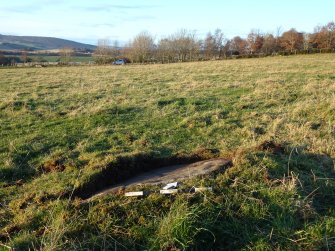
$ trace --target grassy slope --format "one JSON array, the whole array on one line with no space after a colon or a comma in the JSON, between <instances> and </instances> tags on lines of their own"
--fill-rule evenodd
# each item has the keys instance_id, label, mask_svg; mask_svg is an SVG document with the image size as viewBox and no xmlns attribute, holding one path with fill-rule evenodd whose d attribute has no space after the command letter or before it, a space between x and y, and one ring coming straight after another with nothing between
<instances>
[{"instance_id":1,"label":"grassy slope","mask_svg":"<svg viewBox=\"0 0 335 251\"><path fill-rule=\"evenodd\" d=\"M333 161L335 157L335 55L313 55L309 56L283 57L164 65L53 68L31 69L0 69L0 241L14 247L24 249L28 247L51 249L120 248L117 250L152 248L247 249L306 249L335 248L335 178ZM179 195L173 199L154 194L143 200L136 200L115 196L108 196L89 205L80 206L76 201L70 202L63 195L85 184L104 167L116 162L118 156L135 156L139 153L164 157L193 153L205 148L219 149L221 155L233 158L234 166L222 175L190 181L184 185L208 184L215 185L216 193L205 195ZM277 152L258 147L267 140L280 144L285 150ZM13 184L19 180L22 185Z\"/></svg>"},{"instance_id":2,"label":"grassy slope","mask_svg":"<svg viewBox=\"0 0 335 251\"><path fill-rule=\"evenodd\" d=\"M74 56L69 59L69 61L74 62L85 62L94 61L93 57L89 56ZM44 59L49 62L58 62L60 60L60 56L41 56ZM29 56L30 59L31 57L33 61L39 61L37 60L40 56ZM17 56L20 57L20 55Z\"/></svg>"}]
</instances>

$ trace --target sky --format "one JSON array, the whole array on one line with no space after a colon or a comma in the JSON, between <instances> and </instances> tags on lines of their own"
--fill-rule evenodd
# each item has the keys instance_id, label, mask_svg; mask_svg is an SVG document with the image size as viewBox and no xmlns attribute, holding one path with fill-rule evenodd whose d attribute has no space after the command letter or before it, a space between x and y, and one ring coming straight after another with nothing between
<instances>
[{"instance_id":1,"label":"sky","mask_svg":"<svg viewBox=\"0 0 335 251\"><path fill-rule=\"evenodd\" d=\"M238 35L244 37L253 29L266 33L276 33L280 26L282 31L294 28L303 32L312 32L315 26L322 25L335 20L335 0L329 0L243 0L140 0L24 0L0 0L0 34L7 35L24 35L57 37L92 44L97 44L98 39L118 40L120 44L127 42L137 34L143 31L148 31L157 39L174 33L181 29L196 31L197 35L202 39L209 31L213 32L217 28L221 29L228 39Z\"/></svg>"}]
</instances>

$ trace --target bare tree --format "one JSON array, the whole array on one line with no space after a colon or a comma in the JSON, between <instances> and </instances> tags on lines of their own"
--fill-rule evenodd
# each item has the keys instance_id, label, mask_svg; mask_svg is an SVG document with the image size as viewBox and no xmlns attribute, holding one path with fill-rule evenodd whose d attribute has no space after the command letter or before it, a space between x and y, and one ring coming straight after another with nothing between
<instances>
[{"instance_id":1,"label":"bare tree","mask_svg":"<svg viewBox=\"0 0 335 251\"><path fill-rule=\"evenodd\" d=\"M281 48L281 38L283 31L282 27L280 26L279 25L276 29L275 37L276 47L276 51L277 51L281 50L282 46Z\"/></svg>"},{"instance_id":2,"label":"bare tree","mask_svg":"<svg viewBox=\"0 0 335 251\"><path fill-rule=\"evenodd\" d=\"M331 49L335 48L335 23L333 22L329 22L328 24L324 26L323 30L324 34L324 38L326 46L327 49Z\"/></svg>"},{"instance_id":3,"label":"bare tree","mask_svg":"<svg viewBox=\"0 0 335 251\"><path fill-rule=\"evenodd\" d=\"M233 38L230 43L230 49L232 52L232 54L236 54L241 55L246 54L247 50L247 41L238 36L237 36Z\"/></svg>"},{"instance_id":4,"label":"bare tree","mask_svg":"<svg viewBox=\"0 0 335 251\"><path fill-rule=\"evenodd\" d=\"M59 51L60 57L60 62L63 64L68 64L71 60L71 58L74 52L74 49L73 48L65 47L59 50L61 51Z\"/></svg>"},{"instance_id":5,"label":"bare tree","mask_svg":"<svg viewBox=\"0 0 335 251\"><path fill-rule=\"evenodd\" d=\"M99 39L97 45L96 49L94 52L93 56L94 58L96 63L100 64L104 64L111 63L115 58L112 54L112 48L110 44L110 40L108 39Z\"/></svg>"},{"instance_id":6,"label":"bare tree","mask_svg":"<svg viewBox=\"0 0 335 251\"><path fill-rule=\"evenodd\" d=\"M206 59L220 59L222 56L224 45L225 40L223 32L219 29L216 29L213 35L211 32L207 33L206 37L203 43L203 47L204 55Z\"/></svg>"},{"instance_id":7,"label":"bare tree","mask_svg":"<svg viewBox=\"0 0 335 251\"><path fill-rule=\"evenodd\" d=\"M215 55L216 49L216 43L215 38L210 32L208 33L207 34L203 44L204 55L206 59L213 59Z\"/></svg>"},{"instance_id":8,"label":"bare tree","mask_svg":"<svg viewBox=\"0 0 335 251\"><path fill-rule=\"evenodd\" d=\"M248 36L246 40L247 44L247 47L249 54L255 54L259 53L262 47L264 42L264 38L263 35L261 35L259 31L255 30L252 30L248 35Z\"/></svg>"},{"instance_id":9,"label":"bare tree","mask_svg":"<svg viewBox=\"0 0 335 251\"><path fill-rule=\"evenodd\" d=\"M266 54L267 55L275 53L278 50L276 38L271 34L266 34L264 37L264 41L261 49L262 53Z\"/></svg>"},{"instance_id":10,"label":"bare tree","mask_svg":"<svg viewBox=\"0 0 335 251\"><path fill-rule=\"evenodd\" d=\"M0 65L3 66L8 64L8 59L4 56L2 52L0 50Z\"/></svg>"},{"instance_id":11,"label":"bare tree","mask_svg":"<svg viewBox=\"0 0 335 251\"><path fill-rule=\"evenodd\" d=\"M311 34L307 33L303 33L303 50L306 51L307 51L312 48L311 38Z\"/></svg>"},{"instance_id":12,"label":"bare tree","mask_svg":"<svg viewBox=\"0 0 335 251\"><path fill-rule=\"evenodd\" d=\"M335 47L335 23L333 22L329 22L328 24L323 26L319 26L315 28L314 34L312 34L310 39L314 47L321 49L334 49Z\"/></svg>"},{"instance_id":13,"label":"bare tree","mask_svg":"<svg viewBox=\"0 0 335 251\"><path fill-rule=\"evenodd\" d=\"M163 63L169 63L174 61L174 57L175 55L174 53L173 42L167 38L162 38L158 43L157 49L157 53L156 54L159 60Z\"/></svg>"},{"instance_id":14,"label":"bare tree","mask_svg":"<svg viewBox=\"0 0 335 251\"><path fill-rule=\"evenodd\" d=\"M135 37L131 43L130 50L132 61L141 63L148 62L152 61L154 59L152 58L154 51L155 47L154 40L153 36L150 33L146 32L141 32Z\"/></svg>"},{"instance_id":15,"label":"bare tree","mask_svg":"<svg viewBox=\"0 0 335 251\"><path fill-rule=\"evenodd\" d=\"M225 41L222 47L222 51L221 52L224 58L225 58L230 55L231 55L231 40L227 39L225 39Z\"/></svg>"},{"instance_id":16,"label":"bare tree","mask_svg":"<svg viewBox=\"0 0 335 251\"><path fill-rule=\"evenodd\" d=\"M178 61L191 61L198 58L199 56L201 42L197 39L196 32L194 31L189 31L185 29L183 29L170 36L169 40L170 39L176 56Z\"/></svg>"},{"instance_id":17,"label":"bare tree","mask_svg":"<svg viewBox=\"0 0 335 251\"><path fill-rule=\"evenodd\" d=\"M296 53L297 50L301 50L303 47L303 34L298 32L294 29L293 28L283 33L280 39L282 47L286 50L290 51L291 53L294 52Z\"/></svg>"},{"instance_id":18,"label":"bare tree","mask_svg":"<svg viewBox=\"0 0 335 251\"><path fill-rule=\"evenodd\" d=\"M227 42L225 38L224 34L221 29L216 29L214 33L215 49L217 50L215 51L216 57L220 59L222 56L224 47L226 42Z\"/></svg>"},{"instance_id":19,"label":"bare tree","mask_svg":"<svg viewBox=\"0 0 335 251\"><path fill-rule=\"evenodd\" d=\"M133 60L132 57L133 50L132 49L132 42L131 40L129 41L123 46L122 45L122 49L120 49L120 56L121 56L128 59L129 60Z\"/></svg>"},{"instance_id":20,"label":"bare tree","mask_svg":"<svg viewBox=\"0 0 335 251\"><path fill-rule=\"evenodd\" d=\"M22 50L21 53L21 59L23 63L27 63L28 61L28 54L27 50Z\"/></svg>"},{"instance_id":21,"label":"bare tree","mask_svg":"<svg viewBox=\"0 0 335 251\"><path fill-rule=\"evenodd\" d=\"M113 44L110 48L110 55L113 59L114 60L120 57L121 57L121 51L119 43L116 39L115 41L114 39Z\"/></svg>"}]
</instances>

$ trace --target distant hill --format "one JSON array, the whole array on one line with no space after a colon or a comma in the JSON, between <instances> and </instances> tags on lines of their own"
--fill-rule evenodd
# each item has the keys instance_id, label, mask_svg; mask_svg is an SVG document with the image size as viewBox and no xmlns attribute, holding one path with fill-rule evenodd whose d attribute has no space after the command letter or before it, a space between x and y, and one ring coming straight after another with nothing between
<instances>
[{"instance_id":1,"label":"distant hill","mask_svg":"<svg viewBox=\"0 0 335 251\"><path fill-rule=\"evenodd\" d=\"M75 49L88 50L94 50L96 46L81 43L69 40L62 39L51 37L26 36L21 36L1 35L0 33L0 50L25 50L23 49L30 50L52 50L67 47Z\"/></svg>"}]
</instances>

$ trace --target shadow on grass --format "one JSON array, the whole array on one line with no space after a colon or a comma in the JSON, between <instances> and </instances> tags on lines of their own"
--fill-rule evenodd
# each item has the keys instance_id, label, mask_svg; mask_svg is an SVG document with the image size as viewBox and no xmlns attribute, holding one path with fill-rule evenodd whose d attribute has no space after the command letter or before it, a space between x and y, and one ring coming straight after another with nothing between
<instances>
[{"instance_id":1,"label":"shadow on grass","mask_svg":"<svg viewBox=\"0 0 335 251\"><path fill-rule=\"evenodd\" d=\"M200 250L232 250L243 249L268 250L281 249L285 250L294 248L301 249L320 249L335 248L335 244L332 240L334 232L330 226L334 216L335 200L335 176L333 160L329 155L309 153L297 148L287 148L285 152L259 152L249 156L246 166L234 167L238 169L234 175L234 182L227 188L227 183L219 188L222 194L215 197L215 203L208 203L209 207L205 209L206 213L202 217L200 226L209 230L217 240L213 242L213 237L207 233L203 233L195 239L194 248Z\"/></svg>"},{"instance_id":2,"label":"shadow on grass","mask_svg":"<svg viewBox=\"0 0 335 251\"><path fill-rule=\"evenodd\" d=\"M330 210L330 209L335 208L335 177L334 160L329 155L323 154L306 153L298 148L292 148L289 155L280 156L273 156L273 159L286 168L280 168L270 171L270 177L279 179L284 177L284 175L296 179L299 195L306 200L311 200L313 208L315 209L317 213L322 215Z\"/></svg>"},{"instance_id":3,"label":"shadow on grass","mask_svg":"<svg viewBox=\"0 0 335 251\"><path fill-rule=\"evenodd\" d=\"M17 148L15 152L11 153L11 159L12 163L11 167L5 168L0 168L0 181L5 182L11 182L17 180L25 180L29 179L37 173L37 168L35 168L31 162L35 159L50 151L51 148L55 147L55 145L49 144L45 144L39 148L34 148L30 145L25 145Z\"/></svg>"},{"instance_id":4,"label":"shadow on grass","mask_svg":"<svg viewBox=\"0 0 335 251\"><path fill-rule=\"evenodd\" d=\"M11 167L4 168L0 169L0 181L5 182L11 182L19 179L26 180L30 178L35 175L36 171L29 163L29 162L40 154L45 151L47 151L47 149L43 149L40 151L33 151L29 146L25 146L21 148L16 152L12 153L11 156L12 163Z\"/></svg>"}]
</instances>

